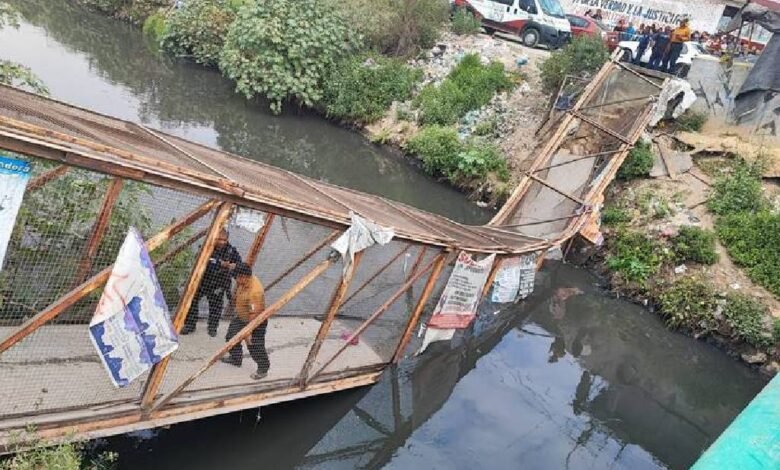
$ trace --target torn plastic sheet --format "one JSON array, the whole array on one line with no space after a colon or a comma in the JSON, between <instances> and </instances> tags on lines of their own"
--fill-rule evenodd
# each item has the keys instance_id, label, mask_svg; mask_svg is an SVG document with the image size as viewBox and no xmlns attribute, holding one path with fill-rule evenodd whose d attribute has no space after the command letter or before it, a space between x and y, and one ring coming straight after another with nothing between
<instances>
[{"instance_id":1,"label":"torn plastic sheet","mask_svg":"<svg viewBox=\"0 0 780 470\"><path fill-rule=\"evenodd\" d=\"M394 231L390 228L386 228L372 222L350 211L352 223L349 229L336 240L331 246L335 250L340 253L344 262L344 272L346 272L353 263L355 254L375 244L385 245L391 241L394 236Z\"/></svg>"},{"instance_id":2,"label":"torn plastic sheet","mask_svg":"<svg viewBox=\"0 0 780 470\"><path fill-rule=\"evenodd\" d=\"M266 215L262 212L245 208L238 208L233 221L233 225L253 233L257 233L264 227L266 220Z\"/></svg>"},{"instance_id":3,"label":"torn plastic sheet","mask_svg":"<svg viewBox=\"0 0 780 470\"><path fill-rule=\"evenodd\" d=\"M671 104L675 102L675 98L682 93L682 99L673 110L671 117L675 119L691 107L694 102L696 101L697 97L691 86L687 81L680 79L672 79L665 85L660 94L649 122L649 126L653 127L667 116L668 108Z\"/></svg>"}]
</instances>

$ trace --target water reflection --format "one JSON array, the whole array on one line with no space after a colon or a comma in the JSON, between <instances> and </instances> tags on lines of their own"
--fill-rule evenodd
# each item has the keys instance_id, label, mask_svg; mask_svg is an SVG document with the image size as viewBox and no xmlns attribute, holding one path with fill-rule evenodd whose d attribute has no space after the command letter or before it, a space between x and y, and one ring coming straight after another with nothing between
<instances>
[{"instance_id":1,"label":"water reflection","mask_svg":"<svg viewBox=\"0 0 780 470\"><path fill-rule=\"evenodd\" d=\"M496 314L489 304L470 333L454 341L453 345L435 344L424 355L386 373L382 381L370 389L354 391L264 409L259 424L253 411L174 427L151 440L113 439L110 444L121 454L125 468L257 468L261 465L270 468L466 468L686 468L760 389L764 382L747 369L709 346L666 331L657 318L635 306L607 298L593 286L594 278L565 266L544 273L534 296L509 312Z\"/></svg>"},{"instance_id":2,"label":"water reflection","mask_svg":"<svg viewBox=\"0 0 780 470\"><path fill-rule=\"evenodd\" d=\"M318 179L391 198L468 223L481 224L490 218L491 212L477 207L455 190L438 184L415 169L402 157L375 146L359 135L336 126L315 115L290 107L283 116L271 116L263 103L248 102L233 92L233 86L218 73L182 60L174 60L154 51L136 28L90 12L70 2L54 2L43 0L9 0L21 12L24 20L20 30L6 29L0 33L3 57L30 66L49 87L54 97L124 119L140 122L201 143L253 158Z\"/></svg>"}]
</instances>

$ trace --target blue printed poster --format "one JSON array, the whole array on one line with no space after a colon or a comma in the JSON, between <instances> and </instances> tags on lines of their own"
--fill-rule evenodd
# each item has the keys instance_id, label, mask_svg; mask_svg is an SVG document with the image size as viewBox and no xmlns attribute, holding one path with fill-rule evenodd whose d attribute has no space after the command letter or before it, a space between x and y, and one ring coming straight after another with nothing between
<instances>
[{"instance_id":1,"label":"blue printed poster","mask_svg":"<svg viewBox=\"0 0 780 470\"><path fill-rule=\"evenodd\" d=\"M10 240L18 213L21 206L27 183L30 179L31 167L28 162L10 158L0 155L0 271L2 269L8 244Z\"/></svg>"},{"instance_id":2,"label":"blue printed poster","mask_svg":"<svg viewBox=\"0 0 780 470\"><path fill-rule=\"evenodd\" d=\"M124 387L178 348L178 338L171 321L168 308L164 298L152 263L143 241L136 229L131 228L120 250L89 328L91 338L115 387Z\"/></svg>"}]
</instances>

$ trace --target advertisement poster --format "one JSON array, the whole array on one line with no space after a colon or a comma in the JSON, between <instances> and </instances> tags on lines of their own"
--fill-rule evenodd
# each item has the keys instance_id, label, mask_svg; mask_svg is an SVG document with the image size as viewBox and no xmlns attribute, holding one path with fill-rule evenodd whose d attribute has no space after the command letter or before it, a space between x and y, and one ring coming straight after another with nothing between
<instances>
[{"instance_id":1,"label":"advertisement poster","mask_svg":"<svg viewBox=\"0 0 780 470\"><path fill-rule=\"evenodd\" d=\"M474 261L469 253L461 252L440 299L428 324L430 328L448 329L452 328L456 329L465 328L470 324L476 313L481 294L496 256L492 255L480 261Z\"/></svg>"},{"instance_id":2,"label":"advertisement poster","mask_svg":"<svg viewBox=\"0 0 780 470\"><path fill-rule=\"evenodd\" d=\"M711 33L716 33L725 8L724 2L712 0L579 0L561 0L561 5L567 14L573 14L582 15L589 10L594 11L600 9L603 17L603 22L610 26L615 26L621 18L627 22L633 22L635 27L643 24L654 24L667 26L677 26L682 18L690 18L690 30Z\"/></svg>"},{"instance_id":3,"label":"advertisement poster","mask_svg":"<svg viewBox=\"0 0 780 470\"><path fill-rule=\"evenodd\" d=\"M27 162L0 155L0 270L2 270L7 248L23 198L25 190L31 174L31 165Z\"/></svg>"},{"instance_id":4,"label":"advertisement poster","mask_svg":"<svg viewBox=\"0 0 780 470\"><path fill-rule=\"evenodd\" d=\"M502 263L493 285L491 301L495 303L511 303L526 298L533 292L537 254L530 254L518 257L505 259Z\"/></svg>"},{"instance_id":5,"label":"advertisement poster","mask_svg":"<svg viewBox=\"0 0 780 470\"><path fill-rule=\"evenodd\" d=\"M178 338L171 321L168 308L159 285L154 268L141 236L135 229L131 228L120 250L89 328L91 338L115 387L124 387L178 348Z\"/></svg>"}]
</instances>

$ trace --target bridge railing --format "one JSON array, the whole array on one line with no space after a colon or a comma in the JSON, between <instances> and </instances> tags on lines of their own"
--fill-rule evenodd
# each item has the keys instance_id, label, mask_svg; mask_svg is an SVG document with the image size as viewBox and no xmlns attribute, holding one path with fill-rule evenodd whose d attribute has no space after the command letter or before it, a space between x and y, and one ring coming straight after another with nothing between
<instances>
[{"instance_id":1,"label":"bridge railing","mask_svg":"<svg viewBox=\"0 0 780 470\"><path fill-rule=\"evenodd\" d=\"M19 214L0 277L0 433L34 424L44 436L50 427L53 436L65 426L125 416L137 420L152 419L167 410L196 403L217 407L224 398L276 392L283 394L301 393L321 383L337 389L345 379L368 376L400 358L446 264L443 249L399 240L369 248L358 256L348 272L329 246L344 230L266 212L251 211L252 220L264 219L263 227L251 227L241 221L249 208L180 191L16 154L10 156L30 162L34 172ZM146 241L171 318L179 335L179 348L171 356L123 388L114 387L90 339L89 325L120 245L131 226L139 230ZM233 339L242 349L242 368L220 362L226 354L227 329L236 314L231 301L235 280L209 278L205 268L221 230L227 230L229 242L264 286L267 318L266 347L271 362L267 376L258 381L250 376L258 368L247 350L248 329ZM215 333L209 331L209 310L219 315ZM199 322L187 322L188 315L200 316Z\"/></svg>"}]
</instances>

